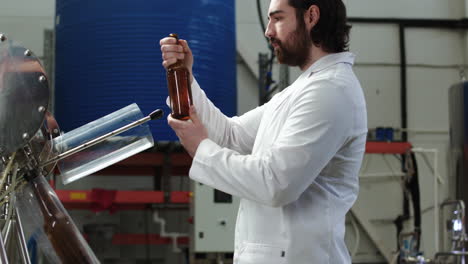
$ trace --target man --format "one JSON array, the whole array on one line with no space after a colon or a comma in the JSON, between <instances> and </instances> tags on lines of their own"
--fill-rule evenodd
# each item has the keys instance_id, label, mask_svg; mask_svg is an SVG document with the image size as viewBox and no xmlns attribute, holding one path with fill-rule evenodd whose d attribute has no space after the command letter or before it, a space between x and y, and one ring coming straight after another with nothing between
<instances>
[{"instance_id":1,"label":"man","mask_svg":"<svg viewBox=\"0 0 468 264\"><path fill-rule=\"evenodd\" d=\"M272 0L269 7L269 23L265 34L270 40L280 63L300 67L303 72L293 84L266 103L239 117L227 118L208 99L194 79L192 85L192 91L195 107L191 107L191 121L181 121L168 117L168 121L193 159L190 175L192 179L241 198L236 226L234 263L243 264L339 264L351 262L344 240L345 228L345 216L355 201L358 193L358 174L365 147L367 128L365 103L362 89L352 70L354 55L346 51L350 26L346 25L346 10L341 0ZM160 41L165 68L180 58L190 70L194 61L186 41L182 41L182 46L177 46L174 39L165 38Z\"/></svg>"}]
</instances>

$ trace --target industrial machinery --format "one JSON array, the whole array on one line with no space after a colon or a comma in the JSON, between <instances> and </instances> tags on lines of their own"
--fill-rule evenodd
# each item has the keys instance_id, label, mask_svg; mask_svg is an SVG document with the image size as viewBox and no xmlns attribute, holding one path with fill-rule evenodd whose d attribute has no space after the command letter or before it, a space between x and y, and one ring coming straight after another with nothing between
<instances>
[{"instance_id":1,"label":"industrial machinery","mask_svg":"<svg viewBox=\"0 0 468 264\"><path fill-rule=\"evenodd\" d=\"M427 259L421 254L418 251L414 245L414 241L418 239L418 234L414 233L404 233L400 235L400 256L399 263L426 263L449 264L464 264L468 262L467 242L468 238L466 233L465 210L465 205L468 200L467 186L468 182L468 172L467 153L468 140L467 136L468 106L468 82L462 82L454 85L450 88L449 95L450 135L450 162L449 167L451 172L449 181L450 185L450 192L455 194L452 200L448 200L437 206L439 221L443 225L435 227L438 231L435 238L438 245L442 245L432 258ZM445 215L444 212L448 207L451 215Z\"/></svg>"},{"instance_id":2,"label":"industrial machinery","mask_svg":"<svg viewBox=\"0 0 468 264\"><path fill-rule=\"evenodd\" d=\"M136 103L67 133L61 132L53 116L48 110L50 94L46 72L35 55L29 50L9 39L4 34L0 34L0 205L1 212L0 218L0 263L33 263L39 248L49 263L95 263L99 262L46 179L58 167L61 172L63 182L67 183L76 180L153 146L153 139L150 131L145 122L162 117L162 110L156 110L144 118Z\"/></svg>"},{"instance_id":3,"label":"industrial machinery","mask_svg":"<svg viewBox=\"0 0 468 264\"><path fill-rule=\"evenodd\" d=\"M465 205L463 200L449 200L441 204L441 217L444 218L443 209L448 206L452 206L455 205L455 209L451 211L453 216L447 220L446 224L446 228L448 232L450 240L450 250L448 251L437 252L434 259L436 263L460 263L464 264L468 262L468 252L466 252L466 243L468 239L466 232L465 221Z\"/></svg>"},{"instance_id":4,"label":"industrial machinery","mask_svg":"<svg viewBox=\"0 0 468 264\"><path fill-rule=\"evenodd\" d=\"M425 258L419 251L415 245L419 234L415 232L400 233L400 256L399 263L411 264L426 264L430 263L441 264L463 264L467 263L468 257L468 253L466 250L466 243L468 240L465 227L465 206L463 200L449 200L444 202L440 206L440 216L441 221L446 223L444 231L440 232L442 240L446 238L441 234L445 234L450 240L450 250L437 252L433 258ZM456 206L451 212L450 218L444 216L444 208L451 206Z\"/></svg>"}]
</instances>

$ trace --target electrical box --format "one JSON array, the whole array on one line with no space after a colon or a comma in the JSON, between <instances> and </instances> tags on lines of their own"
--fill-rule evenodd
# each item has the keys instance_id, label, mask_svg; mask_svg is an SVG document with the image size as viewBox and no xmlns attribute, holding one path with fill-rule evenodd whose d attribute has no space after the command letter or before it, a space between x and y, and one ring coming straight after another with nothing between
<instances>
[{"instance_id":1,"label":"electrical box","mask_svg":"<svg viewBox=\"0 0 468 264\"><path fill-rule=\"evenodd\" d=\"M192 182L193 197L191 205L191 211L193 218L193 224L191 244L192 252L197 253L229 253L234 251L234 236L235 226L239 204L239 198L230 195L197 182Z\"/></svg>"}]
</instances>

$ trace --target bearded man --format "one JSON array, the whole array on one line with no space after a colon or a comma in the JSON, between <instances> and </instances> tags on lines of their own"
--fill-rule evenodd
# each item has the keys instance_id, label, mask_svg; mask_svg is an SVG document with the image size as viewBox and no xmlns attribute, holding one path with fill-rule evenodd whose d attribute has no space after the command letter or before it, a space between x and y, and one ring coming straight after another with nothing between
<instances>
[{"instance_id":1,"label":"bearded man","mask_svg":"<svg viewBox=\"0 0 468 264\"><path fill-rule=\"evenodd\" d=\"M191 179L241 198L236 225L235 238L234 264L335 264L352 263L344 240L345 230L345 216L357 198L358 192L358 174L365 149L367 130L367 113L362 88L352 69L354 55L347 52L350 26L346 23L346 10L342 0L271 0L269 8L269 22L265 33L276 53L279 63L300 67L302 74L287 88L273 97L269 102L238 117L227 118L207 97L196 81L191 79L194 105L191 109L191 121L181 121L168 116L168 122L193 160L190 175ZM181 41L179 46L174 38L165 38L160 41L163 59L163 66L167 68L179 59L191 70L193 63L193 56L186 41Z\"/></svg>"}]
</instances>

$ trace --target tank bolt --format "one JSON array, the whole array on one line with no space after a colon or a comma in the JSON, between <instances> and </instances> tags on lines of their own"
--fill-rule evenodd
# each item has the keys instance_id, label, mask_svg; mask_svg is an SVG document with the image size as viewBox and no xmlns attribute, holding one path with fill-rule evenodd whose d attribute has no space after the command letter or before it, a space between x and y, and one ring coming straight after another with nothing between
<instances>
[{"instance_id":1,"label":"tank bolt","mask_svg":"<svg viewBox=\"0 0 468 264\"><path fill-rule=\"evenodd\" d=\"M43 75L42 74L39 78L39 81L43 83L46 81L46 77Z\"/></svg>"},{"instance_id":2,"label":"tank bolt","mask_svg":"<svg viewBox=\"0 0 468 264\"><path fill-rule=\"evenodd\" d=\"M30 138L29 137L28 133L23 133L22 138L26 140L26 139Z\"/></svg>"},{"instance_id":3,"label":"tank bolt","mask_svg":"<svg viewBox=\"0 0 468 264\"><path fill-rule=\"evenodd\" d=\"M28 49L26 49L24 53L25 56L31 56L32 54L32 52Z\"/></svg>"},{"instance_id":4,"label":"tank bolt","mask_svg":"<svg viewBox=\"0 0 468 264\"><path fill-rule=\"evenodd\" d=\"M45 107L43 106L39 106L38 109L39 112L42 113L45 111Z\"/></svg>"},{"instance_id":5,"label":"tank bolt","mask_svg":"<svg viewBox=\"0 0 468 264\"><path fill-rule=\"evenodd\" d=\"M5 35L0 33L0 41L2 42L6 40L7 39Z\"/></svg>"}]
</instances>

